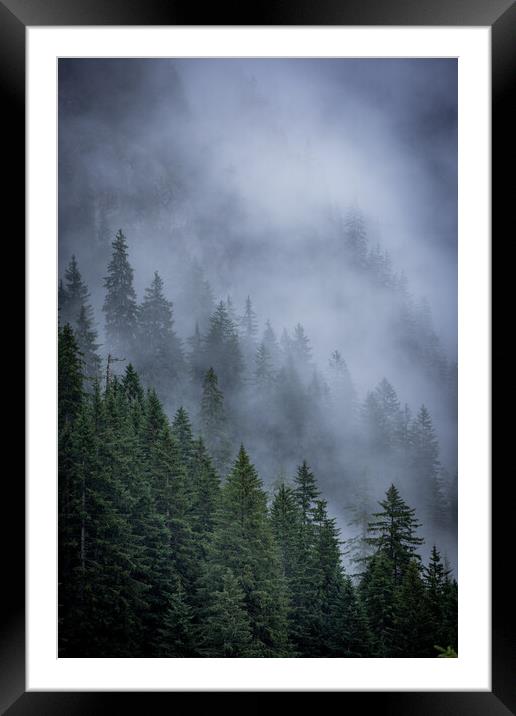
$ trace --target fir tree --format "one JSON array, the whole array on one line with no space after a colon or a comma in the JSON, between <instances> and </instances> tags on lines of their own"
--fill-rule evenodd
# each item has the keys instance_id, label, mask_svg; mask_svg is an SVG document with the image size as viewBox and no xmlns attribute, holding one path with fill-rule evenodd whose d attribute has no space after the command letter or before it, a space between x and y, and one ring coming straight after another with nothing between
<instances>
[{"instance_id":1,"label":"fir tree","mask_svg":"<svg viewBox=\"0 0 516 716\"><path fill-rule=\"evenodd\" d=\"M262 342L257 349L255 354L254 381L258 390L270 390L273 385L275 375L274 373L272 357L264 342Z\"/></svg>"},{"instance_id":2,"label":"fir tree","mask_svg":"<svg viewBox=\"0 0 516 716\"><path fill-rule=\"evenodd\" d=\"M104 282L106 293L103 309L106 322L106 333L112 353L117 357L126 357L127 354L132 355L134 351L137 332L137 309L136 296L133 286L133 270L129 262L126 238L120 229L112 243L113 254L108 267L108 274Z\"/></svg>"},{"instance_id":3,"label":"fir tree","mask_svg":"<svg viewBox=\"0 0 516 716\"><path fill-rule=\"evenodd\" d=\"M240 385L244 365L235 324L231 318L224 303L220 302L210 318L209 329L204 342L205 361L213 367L219 379L221 388L225 395L233 395Z\"/></svg>"},{"instance_id":4,"label":"fir tree","mask_svg":"<svg viewBox=\"0 0 516 716\"><path fill-rule=\"evenodd\" d=\"M82 355L85 378L91 382L94 378L99 378L101 370L101 360L98 354L99 345L97 342L97 334L92 325L92 317L86 306L82 304L76 324L76 336L78 347Z\"/></svg>"},{"instance_id":5,"label":"fir tree","mask_svg":"<svg viewBox=\"0 0 516 716\"><path fill-rule=\"evenodd\" d=\"M69 264L65 271L65 285L60 283L59 297L60 315L61 321L63 325L68 322L75 329L82 307L89 307L88 301L89 297L88 287L84 284L77 262L76 257L72 256ZM88 311L88 318L90 316Z\"/></svg>"},{"instance_id":6,"label":"fir tree","mask_svg":"<svg viewBox=\"0 0 516 716\"><path fill-rule=\"evenodd\" d=\"M156 271L150 286L145 289L144 299L138 311L138 351L140 371L145 381L159 392L163 399L169 399L170 394L176 390L183 371L183 357L180 342L173 329L173 320L172 303L165 298L163 291L163 281Z\"/></svg>"},{"instance_id":7,"label":"fir tree","mask_svg":"<svg viewBox=\"0 0 516 716\"><path fill-rule=\"evenodd\" d=\"M250 619L246 606L245 594L239 579L234 575L230 569L223 569L218 580L220 586L214 591L211 597L211 603L207 610L200 638L200 653L204 656L231 658L238 658L257 655L256 648L253 644L253 636Z\"/></svg>"},{"instance_id":8,"label":"fir tree","mask_svg":"<svg viewBox=\"0 0 516 716\"><path fill-rule=\"evenodd\" d=\"M386 498L379 503L382 508L381 512L372 513L373 520L369 523L367 543L377 552L381 552L387 556L392 566L392 576L394 584L400 584L408 565L412 558L417 557L416 548L424 542L423 538L418 537L416 533L420 524L415 517L415 509L408 506L401 497L395 486L391 485L386 494Z\"/></svg>"},{"instance_id":9,"label":"fir tree","mask_svg":"<svg viewBox=\"0 0 516 716\"><path fill-rule=\"evenodd\" d=\"M243 447L241 447L233 468L223 486L210 555L208 561L213 568L228 569L234 574L244 595L244 608L249 620L252 637L251 645L253 656L284 656L288 654L287 631L287 608L285 588L281 573L279 558L267 512L267 499L260 480ZM221 591L220 581L216 591Z\"/></svg>"},{"instance_id":10,"label":"fir tree","mask_svg":"<svg viewBox=\"0 0 516 716\"><path fill-rule=\"evenodd\" d=\"M424 513L428 519L438 522L442 513L446 511L444 503L445 499L443 487L440 483L439 447L429 412L423 404L412 424L410 433L412 458L410 465L413 477L419 486L420 493L423 497L424 505Z\"/></svg>"}]
</instances>

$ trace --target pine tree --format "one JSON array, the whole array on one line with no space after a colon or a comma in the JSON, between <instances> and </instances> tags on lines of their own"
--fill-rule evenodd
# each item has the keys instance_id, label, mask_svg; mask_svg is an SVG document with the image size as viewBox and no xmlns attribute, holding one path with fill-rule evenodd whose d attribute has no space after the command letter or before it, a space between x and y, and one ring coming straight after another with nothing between
<instances>
[{"instance_id":1,"label":"pine tree","mask_svg":"<svg viewBox=\"0 0 516 716\"><path fill-rule=\"evenodd\" d=\"M213 368L209 368L205 376L203 384L203 393L201 403L200 421L203 435L217 470L223 474L228 464L230 452L226 414L224 406L224 396L218 385L218 379Z\"/></svg>"},{"instance_id":2,"label":"pine tree","mask_svg":"<svg viewBox=\"0 0 516 716\"><path fill-rule=\"evenodd\" d=\"M306 461L303 461L302 465L298 468L295 483L294 493L301 512L301 516L302 524L306 526L312 521L316 505L316 501L320 494L315 478Z\"/></svg>"},{"instance_id":3,"label":"pine tree","mask_svg":"<svg viewBox=\"0 0 516 716\"><path fill-rule=\"evenodd\" d=\"M394 576L395 571L393 562L386 551L378 550L367 562L359 587L360 598L364 607L371 636L371 656L378 657L387 657L392 655L395 638L395 626L394 619L396 584Z\"/></svg>"},{"instance_id":4,"label":"pine tree","mask_svg":"<svg viewBox=\"0 0 516 716\"><path fill-rule=\"evenodd\" d=\"M391 485L386 494L386 498L379 503L382 508L381 512L373 513L373 519L369 524L367 542L376 552L380 552L388 557L392 566L392 576L394 584L399 585L411 560L418 557L416 550L419 545L423 544L424 540L417 536L416 532L420 524L415 517L415 509L408 506L401 497L395 486Z\"/></svg>"},{"instance_id":5,"label":"pine tree","mask_svg":"<svg viewBox=\"0 0 516 716\"><path fill-rule=\"evenodd\" d=\"M447 612L451 603L449 598L453 591L452 582L450 578L450 570L446 569L441 560L440 554L435 545L432 548L428 565L424 568L423 579L426 591L425 597L426 609L428 616L428 646L429 656L436 654L433 650L434 646L449 647L456 647L456 630L450 630L450 625L455 624L456 618L450 619Z\"/></svg>"},{"instance_id":6,"label":"pine tree","mask_svg":"<svg viewBox=\"0 0 516 716\"><path fill-rule=\"evenodd\" d=\"M83 379L82 360L74 333L70 325L66 324L59 332L58 337L58 383L59 405L58 417L59 429L63 429L72 423L79 411L83 396Z\"/></svg>"},{"instance_id":7,"label":"pine tree","mask_svg":"<svg viewBox=\"0 0 516 716\"><path fill-rule=\"evenodd\" d=\"M281 352L275 333L269 320L267 319L262 339L262 343L269 354L273 370L276 371L279 367Z\"/></svg>"},{"instance_id":8,"label":"pine tree","mask_svg":"<svg viewBox=\"0 0 516 716\"><path fill-rule=\"evenodd\" d=\"M138 311L138 357L141 374L146 383L156 389L164 400L169 400L171 393L177 390L179 381L183 372L183 356L180 342L173 329L173 316L172 303L165 298L163 291L163 281L156 271L150 286L145 289L144 299Z\"/></svg>"},{"instance_id":9,"label":"pine tree","mask_svg":"<svg viewBox=\"0 0 516 716\"><path fill-rule=\"evenodd\" d=\"M366 399L363 411L365 426L369 439L370 450L374 455L383 456L386 470L398 464L393 460L400 454L402 447L403 423L403 416L396 392L390 383L384 378L372 393L369 393Z\"/></svg>"},{"instance_id":10,"label":"pine tree","mask_svg":"<svg viewBox=\"0 0 516 716\"><path fill-rule=\"evenodd\" d=\"M273 536L267 510L267 499L260 479L242 446L232 469L222 489L220 504L208 562L212 568L212 579L220 579L220 572L229 569L237 579L244 596L244 607L247 614L252 635L251 648L254 656L284 656L288 654L287 633L287 608L285 587L281 573L279 557ZM212 582L212 592L223 591L219 580L219 586Z\"/></svg>"},{"instance_id":11,"label":"pine tree","mask_svg":"<svg viewBox=\"0 0 516 716\"><path fill-rule=\"evenodd\" d=\"M60 282L59 300L60 314L61 323L64 324L68 322L75 329L82 307L89 308L89 294L87 286L83 282L81 274L79 270L77 260L73 255L65 272L65 286Z\"/></svg>"},{"instance_id":12,"label":"pine tree","mask_svg":"<svg viewBox=\"0 0 516 716\"><path fill-rule=\"evenodd\" d=\"M81 307L76 324L76 335L78 347L82 355L84 366L85 379L91 381L100 376L101 368L101 360L98 354L99 345L96 341L98 336L92 325L92 317L84 303Z\"/></svg>"},{"instance_id":13,"label":"pine tree","mask_svg":"<svg viewBox=\"0 0 516 716\"><path fill-rule=\"evenodd\" d=\"M183 468L187 473L191 470L194 450L194 442L191 423L187 411L182 406L176 411L172 425L172 432L178 446L179 456L180 461Z\"/></svg>"},{"instance_id":14,"label":"pine tree","mask_svg":"<svg viewBox=\"0 0 516 716\"><path fill-rule=\"evenodd\" d=\"M290 346L291 353L296 367L301 373L301 375L306 375L311 362L311 355L312 351L309 340L305 333L302 325L298 323L294 329L294 334Z\"/></svg>"},{"instance_id":15,"label":"pine tree","mask_svg":"<svg viewBox=\"0 0 516 716\"><path fill-rule=\"evenodd\" d=\"M129 262L126 238L120 229L112 243L113 254L108 267L108 274L104 282L106 293L103 309L106 322L106 332L111 352L117 357L126 357L134 353L137 333L137 309L136 296L133 286L133 270Z\"/></svg>"},{"instance_id":16,"label":"pine tree","mask_svg":"<svg viewBox=\"0 0 516 716\"><path fill-rule=\"evenodd\" d=\"M428 642L429 624L424 584L421 575L421 566L419 561L411 559L407 566L400 586L396 593L394 603L394 618L395 642L392 647L393 655L397 654L406 658L432 656L428 649Z\"/></svg>"},{"instance_id":17,"label":"pine tree","mask_svg":"<svg viewBox=\"0 0 516 716\"><path fill-rule=\"evenodd\" d=\"M221 388L226 396L232 396L240 386L244 364L235 323L230 317L227 308L221 301L210 318L209 329L204 342L205 362L214 369L219 379Z\"/></svg>"},{"instance_id":18,"label":"pine tree","mask_svg":"<svg viewBox=\"0 0 516 716\"><path fill-rule=\"evenodd\" d=\"M291 486L281 483L275 492L271 509L271 522L274 535L279 548L283 574L289 586L295 573L298 554L298 543L301 515L296 494Z\"/></svg>"},{"instance_id":19,"label":"pine tree","mask_svg":"<svg viewBox=\"0 0 516 716\"><path fill-rule=\"evenodd\" d=\"M412 453L410 465L413 478L419 486L419 491L423 498L423 506L425 515L433 522L439 522L442 512L445 508L445 497L443 488L440 481L439 447L429 412L426 407L422 405L415 419L412 423L410 432Z\"/></svg>"},{"instance_id":20,"label":"pine tree","mask_svg":"<svg viewBox=\"0 0 516 716\"><path fill-rule=\"evenodd\" d=\"M220 495L220 481L202 438L198 438L193 444L191 466L188 478L190 523L197 540L198 548L203 560L206 556L207 546L215 525L215 517Z\"/></svg>"},{"instance_id":21,"label":"pine tree","mask_svg":"<svg viewBox=\"0 0 516 716\"><path fill-rule=\"evenodd\" d=\"M319 493L315 477L304 460L298 468L294 483L294 494L299 512L296 546L295 571L290 580L290 597L292 608L290 623L290 634L296 651L302 655L320 652L323 618L321 596L321 570L315 545L316 535L314 520L317 513Z\"/></svg>"},{"instance_id":22,"label":"pine tree","mask_svg":"<svg viewBox=\"0 0 516 716\"><path fill-rule=\"evenodd\" d=\"M230 569L222 569L218 579L219 587L214 590L211 596L211 603L207 610L201 634L199 651L204 656L230 658L238 658L259 655L253 643L253 636L250 618L248 614L244 590L239 579L234 575Z\"/></svg>"},{"instance_id":23,"label":"pine tree","mask_svg":"<svg viewBox=\"0 0 516 716\"><path fill-rule=\"evenodd\" d=\"M257 349L254 360L254 383L259 391L267 391L271 389L273 385L275 377L272 358L270 353L264 342L262 342Z\"/></svg>"}]
</instances>

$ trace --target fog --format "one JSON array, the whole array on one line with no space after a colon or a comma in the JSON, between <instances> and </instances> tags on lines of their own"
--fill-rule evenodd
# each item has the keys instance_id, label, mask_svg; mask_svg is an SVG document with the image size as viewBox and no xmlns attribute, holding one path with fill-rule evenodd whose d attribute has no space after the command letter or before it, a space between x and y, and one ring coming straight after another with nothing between
<instances>
[{"instance_id":1,"label":"fog","mask_svg":"<svg viewBox=\"0 0 516 716\"><path fill-rule=\"evenodd\" d=\"M358 214L363 218L369 249L389 253L393 276L405 275L412 304L426 299L431 310L439 359L445 362L452 377L457 350L457 60L254 59L214 60L59 60L59 274L75 254L94 305L100 342L108 349L103 331L103 283L112 239L120 227L126 236L139 300L158 269L174 307L175 328L183 341L193 334L196 320L185 297L185 285L195 259L209 281L216 301L230 297L237 312L242 313L246 297L251 296L261 335L269 318L277 336L301 322L310 341L314 365L325 379L331 352L338 349L348 365L359 405L384 377L394 386L402 407L406 402L415 415L423 402L430 410L439 439L441 462L450 475L456 470L456 397L447 380L438 379L400 345L394 329L400 313L401 300L347 261L342 248L347 216ZM353 453L352 433L341 439L339 429L349 416L335 408L331 450L312 455L275 454L253 422L249 450L266 484L272 485L282 469L290 475L303 458L315 467L321 488L346 538L351 532L346 519L362 466L367 470L373 500L379 500L397 467L386 467L385 458ZM455 525L445 533L434 530L451 563L455 564ZM406 477L401 492L418 506L419 488ZM256 403L243 404L241 395L235 413L245 425L246 410L256 412ZM180 398L161 396L172 412ZM305 451L311 441L291 443Z\"/></svg>"}]
</instances>

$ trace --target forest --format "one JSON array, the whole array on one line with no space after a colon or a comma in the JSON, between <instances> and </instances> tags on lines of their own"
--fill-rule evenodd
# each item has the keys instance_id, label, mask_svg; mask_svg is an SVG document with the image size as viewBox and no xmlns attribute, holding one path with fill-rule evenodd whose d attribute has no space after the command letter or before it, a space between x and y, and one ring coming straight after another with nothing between
<instances>
[{"instance_id":1,"label":"forest","mask_svg":"<svg viewBox=\"0 0 516 716\"><path fill-rule=\"evenodd\" d=\"M449 657L457 656L457 582L439 540L447 542L456 530L457 476L442 465L438 438L428 407L403 405L386 376L362 397L355 385L342 349L334 348L323 367L316 365L311 342L300 322L278 334L271 320L260 321L250 295L238 309L229 295L217 300L200 264L194 261L184 270L187 278L179 299L173 302L158 270L138 302L127 239L120 229L111 243L111 254L104 275L104 331L101 346L91 296L73 255L59 284L58 411L59 455L59 656L68 657ZM369 246L361 214L353 210L339 223L340 251L364 285L374 286L396 306L394 340L409 362L415 363L452 406L456 398L456 366L446 359L433 328L428 304L413 302L404 275L395 273L387 252ZM183 337L175 327L193 322L191 334ZM346 514L346 538L342 538L342 514Z\"/></svg>"}]
</instances>

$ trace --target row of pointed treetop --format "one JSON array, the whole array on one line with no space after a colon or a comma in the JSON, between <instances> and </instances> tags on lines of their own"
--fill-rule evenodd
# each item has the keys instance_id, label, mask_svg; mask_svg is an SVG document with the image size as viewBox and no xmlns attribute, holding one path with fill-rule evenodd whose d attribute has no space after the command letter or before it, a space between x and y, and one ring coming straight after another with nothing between
<instances>
[{"instance_id":1,"label":"row of pointed treetop","mask_svg":"<svg viewBox=\"0 0 516 716\"><path fill-rule=\"evenodd\" d=\"M359 563L359 573L353 580L342 567L339 531L308 463L302 460L292 481L283 483L269 496L247 451L241 445L225 479L221 479L201 438L195 437L186 409L179 408L170 422L154 389L144 390L136 371L128 365L121 377L112 376L102 388L99 378L85 391L84 364L71 326L59 328L59 654L63 657L426 657L441 655L457 655L457 586L434 549L426 566L417 552L422 543L415 512L392 485L368 522L365 553Z\"/></svg>"}]
</instances>

